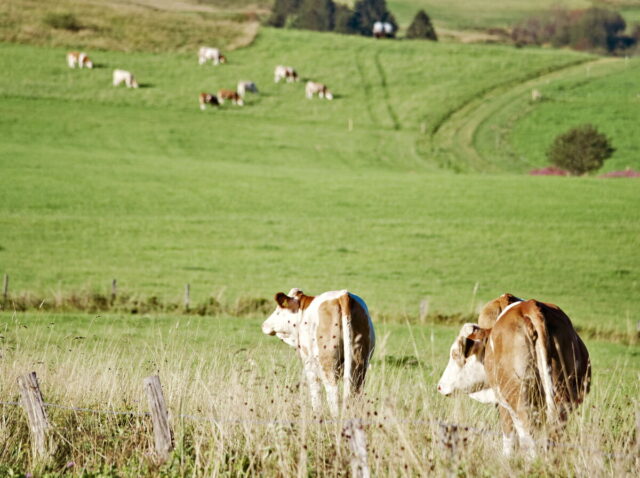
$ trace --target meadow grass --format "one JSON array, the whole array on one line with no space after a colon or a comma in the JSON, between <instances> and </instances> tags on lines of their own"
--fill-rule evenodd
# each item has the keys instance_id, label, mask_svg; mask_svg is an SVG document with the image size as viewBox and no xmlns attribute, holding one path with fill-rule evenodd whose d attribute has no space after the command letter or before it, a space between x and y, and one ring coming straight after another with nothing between
<instances>
[{"instance_id":1,"label":"meadow grass","mask_svg":"<svg viewBox=\"0 0 640 478\"><path fill-rule=\"evenodd\" d=\"M363 296L374 310L399 316L416 315L420 301L428 297L432 313L474 313L480 304L504 292L556 302L580 325L632 334L639 316L632 299L638 290L638 190L634 182L485 175L452 175L438 169L439 162L422 143L421 123L436 125L492 84L514 81L590 58L576 53L408 42L394 43L330 35L264 30L253 47L231 54L229 65L198 67L194 54L144 54L100 53L94 60L103 66L92 71L67 69L63 50L2 44L0 84L3 112L0 124L0 211L0 270L10 273L12 292L28 291L53 296L83 289L105 290L114 276L128 292L174 299L191 282L194 302L201 302L212 294L232 301L240 297L269 297L297 285L312 293L346 287ZM220 110L198 111L197 92L232 86L240 78L256 80L262 94L248 98L245 109L225 104ZM277 63L293 63L303 76L326 81L338 96L334 102L305 100L300 84L272 84L272 68ZM110 71L114 66L132 70L144 87L137 90L110 87Z\"/></svg>"},{"instance_id":2,"label":"meadow grass","mask_svg":"<svg viewBox=\"0 0 640 478\"><path fill-rule=\"evenodd\" d=\"M259 15L266 15L266 5L261 2L236 2L232 5L226 1L190 1L156 0L152 2L125 0L113 0L101 2L86 0L57 0L53 2L43 2L39 0L8 0L0 3L0 41L63 47L74 49L165 52L170 51L192 51L203 45L212 45L227 49L233 49L250 44L258 31ZM63 28L65 23L59 24L50 20L60 15L66 15L73 19L73 28Z\"/></svg>"},{"instance_id":3,"label":"meadow grass","mask_svg":"<svg viewBox=\"0 0 640 478\"><path fill-rule=\"evenodd\" d=\"M260 334L261 318L237 319L233 318L146 316L31 314L0 314L1 389L3 401L17 400L16 376L35 369L46 401L63 406L145 413L147 406L141 379L152 374L160 374L178 447L167 464L158 467L152 458L152 436L149 417L112 415L48 408L57 449L47 466L36 465L31 458L25 416L17 406L0 406L0 471L5 474L35 472L37 476L55 476L66 473L87 476L290 476L297 473L345 477L348 466L348 447L340 437L341 424L311 414L305 385L300 383L301 368L293 350L276 339ZM518 455L512 459L502 458L498 413L492 406L480 405L463 396L444 398L435 391L437 381L448 360L448 348L458 329L429 324L413 325L381 322L376 316L377 346L367 381L365 397L346 411L343 418L361 417L365 420L370 465L374 475L405 476L426 475L507 476L557 475L632 476L639 470L633 460L632 442L640 360L637 348L587 340L594 372L591 394L572 416L561 444L530 463ZM453 438L453 449L443 446L441 422L465 425Z\"/></svg>"}]
</instances>

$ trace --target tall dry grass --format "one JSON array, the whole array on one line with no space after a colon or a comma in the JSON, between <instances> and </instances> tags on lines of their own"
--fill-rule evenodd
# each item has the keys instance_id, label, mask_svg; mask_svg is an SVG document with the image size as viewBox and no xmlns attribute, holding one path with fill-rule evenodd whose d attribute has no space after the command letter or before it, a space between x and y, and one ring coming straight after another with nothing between
<instances>
[{"instance_id":1,"label":"tall dry grass","mask_svg":"<svg viewBox=\"0 0 640 478\"><path fill-rule=\"evenodd\" d=\"M119 326L117 319L97 337L57 332L57 319L46 319L34 324L16 315L4 321L1 343L0 401L17 401L16 376L35 369L38 374L45 401L70 407L129 411L142 414L148 410L141 380L147 375L160 374L175 433L176 450L165 465L156 465L152 452L153 443L150 419L143 415L132 416L48 408L57 449L49 463L40 466L32 461L25 415L18 406L0 406L0 475L25 472L98 476L348 476L349 448L341 435L342 423L311 412L306 389L300 381L300 367L292 350L271 338L255 335L256 322L230 321L225 333L212 334L203 341L199 323L189 317L173 320L170 327L158 327L140 337L133 329ZM363 418L368 442L369 463L374 476L637 476L640 466L633 456L634 415L628 394L639 390L616 371L605 379L596 380L587 402L573 414L562 443L529 462L519 454L510 459L503 457L496 410L462 397L446 399L434 392L442 357L433 340L410 339L403 345L419 358L414 361L394 361L388 333L381 336L364 397L346 410L342 419ZM102 317L87 318L87 330L93 330ZM442 422L464 425L458 429L443 427Z\"/></svg>"},{"instance_id":2,"label":"tall dry grass","mask_svg":"<svg viewBox=\"0 0 640 478\"><path fill-rule=\"evenodd\" d=\"M251 44L257 33L260 16L266 14L263 7L254 5L242 5L240 9L227 6L208 6L187 0L180 2L138 2L130 0L117 0L96 2L89 0L57 0L53 2L43 2L39 0L9 0L0 3L0 41L72 48L124 51L144 51L153 52L184 51L195 52L200 45L212 45L227 49L234 49Z\"/></svg>"}]
</instances>

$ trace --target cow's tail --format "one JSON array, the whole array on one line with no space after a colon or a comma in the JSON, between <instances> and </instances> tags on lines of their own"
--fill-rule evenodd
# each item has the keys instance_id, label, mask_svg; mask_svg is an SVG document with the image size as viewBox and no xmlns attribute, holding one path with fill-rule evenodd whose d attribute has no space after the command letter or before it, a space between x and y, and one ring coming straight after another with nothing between
<instances>
[{"instance_id":1,"label":"cow's tail","mask_svg":"<svg viewBox=\"0 0 640 478\"><path fill-rule=\"evenodd\" d=\"M544 398L546 407L546 419L548 424L552 425L557 423L559 416L554 397L555 395L551 367L550 351L552 346L545 320L538 307L536 307L535 312L528 316L531 321L537 337L534 338L534 346L537 370L544 394Z\"/></svg>"},{"instance_id":2,"label":"cow's tail","mask_svg":"<svg viewBox=\"0 0 640 478\"><path fill-rule=\"evenodd\" d=\"M348 292L345 291L345 294L340 297L340 303L343 339L343 357L344 361L343 370L343 378L344 382L343 391L343 396L344 402L345 404L351 394L353 385L352 382L353 358L353 333L351 319L350 298Z\"/></svg>"}]
</instances>

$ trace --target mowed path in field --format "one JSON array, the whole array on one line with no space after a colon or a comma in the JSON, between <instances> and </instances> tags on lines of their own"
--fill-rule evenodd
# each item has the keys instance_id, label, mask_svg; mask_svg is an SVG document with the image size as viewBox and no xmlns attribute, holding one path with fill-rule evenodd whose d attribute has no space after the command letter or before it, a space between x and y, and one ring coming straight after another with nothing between
<instances>
[{"instance_id":1,"label":"mowed path in field","mask_svg":"<svg viewBox=\"0 0 640 478\"><path fill-rule=\"evenodd\" d=\"M531 93L533 89L543 92L543 101L549 101L545 95L551 85L558 82L568 83L590 81L624 72L628 65L628 61L616 58L599 58L560 68L555 71L535 77L529 80L511 85L497 87L473 100L456 111L446 120L433 136L433 146L435 150L440 151L445 165L477 172L495 172L507 169L518 169L524 172L535 165L520 160L509 143L509 137L518 120L535 108L536 104L531 99ZM485 144L478 145L478 136L481 132L488 136L495 137L495 143L490 145Z\"/></svg>"},{"instance_id":2,"label":"mowed path in field","mask_svg":"<svg viewBox=\"0 0 640 478\"><path fill-rule=\"evenodd\" d=\"M440 169L438 160L423 143L431 130L474 98L500 84L515 83L588 58L573 52L410 42L377 42L368 39L265 29L252 47L235 52L227 65L198 67L195 55L95 52L95 71L69 71L64 62L64 50L2 44L0 87L3 114L0 120L0 271L9 271L13 291L28 290L49 294L86 288L104 289L114 276L123 288L144 295L177 296L189 282L195 303L222 291L226 297L267 297L297 285L311 292L347 287L365 297L373 310L398 316L417 313L419 302L428 296L432 312L472 313L479 304L506 291L559 303L578 324L618 331L630 331L638 318L632 297L637 294L640 264L637 252L640 222L637 184L589 179L534 178L516 175L456 175ZM233 87L238 79L256 80L262 94L248 97L244 109L226 105L219 110L199 111L197 93ZM303 77L326 82L336 95L334 102L305 100L303 84L273 84L273 66L291 63ZM110 86L112 67L131 69L144 87L135 91Z\"/></svg>"}]
</instances>

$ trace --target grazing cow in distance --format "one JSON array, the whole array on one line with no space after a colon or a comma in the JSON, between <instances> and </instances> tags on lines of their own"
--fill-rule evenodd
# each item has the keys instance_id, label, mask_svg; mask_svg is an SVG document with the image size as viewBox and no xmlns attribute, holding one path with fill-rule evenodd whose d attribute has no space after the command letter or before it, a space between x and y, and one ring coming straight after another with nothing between
<instances>
[{"instance_id":1,"label":"grazing cow in distance","mask_svg":"<svg viewBox=\"0 0 640 478\"><path fill-rule=\"evenodd\" d=\"M394 32L394 28L392 24L387 22L376 21L372 28L372 33L375 38L393 38L395 33Z\"/></svg>"},{"instance_id":2,"label":"grazing cow in distance","mask_svg":"<svg viewBox=\"0 0 640 478\"><path fill-rule=\"evenodd\" d=\"M438 391L444 395L449 395L456 391L463 392L480 401L498 403L503 434L503 453L510 456L517 438L522 449L526 451L529 457L535 456L535 443L532 436L534 430L547 425L553 434L559 433L567 421L569 412L583 401L590 388L591 368L588 351L575 330L568 316L557 306L532 300L514 302L505 308L490 329L480 327L476 324L465 324L450 349L450 360L438 384Z\"/></svg>"},{"instance_id":3,"label":"grazing cow in distance","mask_svg":"<svg viewBox=\"0 0 640 478\"><path fill-rule=\"evenodd\" d=\"M73 52L68 52L66 57L69 68L76 68L76 64L80 69L85 67L89 69L93 69L93 63L87 55L83 52L71 51Z\"/></svg>"},{"instance_id":4,"label":"grazing cow in distance","mask_svg":"<svg viewBox=\"0 0 640 478\"><path fill-rule=\"evenodd\" d=\"M224 100L230 100L234 104L242 107L244 103L242 97L235 91L227 89L222 89L217 92L217 97L220 104L224 104Z\"/></svg>"},{"instance_id":5,"label":"grazing cow in distance","mask_svg":"<svg viewBox=\"0 0 640 478\"><path fill-rule=\"evenodd\" d=\"M206 93L205 94L204 92L199 94L199 101L200 109L204 111L206 107L207 103L208 104L212 106L219 106L220 104L217 97L214 95Z\"/></svg>"},{"instance_id":6,"label":"grazing cow in distance","mask_svg":"<svg viewBox=\"0 0 640 478\"><path fill-rule=\"evenodd\" d=\"M268 335L275 335L292 347L296 349L303 365L303 371L309 386L313 410L317 411L321 405L320 390L320 381L324 385L331 413L335 416L339 414L338 392L339 380L343 379L343 402L362 391L366 374L375 344L375 335L372 322L365 302L359 297L345 290L326 292L318 296L307 296L301 290L293 288L288 295L279 292L275 297L276 309L262 325L262 332Z\"/></svg>"},{"instance_id":7,"label":"grazing cow in distance","mask_svg":"<svg viewBox=\"0 0 640 478\"><path fill-rule=\"evenodd\" d=\"M247 92L257 93L259 92L257 87L255 83L250 81L239 81L237 85L237 93L243 98L246 93Z\"/></svg>"},{"instance_id":8,"label":"grazing cow in distance","mask_svg":"<svg viewBox=\"0 0 640 478\"><path fill-rule=\"evenodd\" d=\"M277 83L283 79L290 83L291 82L298 81L299 79L297 72L291 67L287 66L277 65L274 71L274 82Z\"/></svg>"},{"instance_id":9,"label":"grazing cow in distance","mask_svg":"<svg viewBox=\"0 0 640 478\"><path fill-rule=\"evenodd\" d=\"M138 88L139 86L133 74L128 71L117 69L113 71L113 86L117 86L124 82L128 88Z\"/></svg>"},{"instance_id":10,"label":"grazing cow in distance","mask_svg":"<svg viewBox=\"0 0 640 478\"><path fill-rule=\"evenodd\" d=\"M320 98L325 98L328 100L333 100L333 95L324 84L311 81L308 81L305 88L306 98L311 99L315 93Z\"/></svg>"},{"instance_id":11,"label":"grazing cow in distance","mask_svg":"<svg viewBox=\"0 0 640 478\"><path fill-rule=\"evenodd\" d=\"M208 47L203 46L199 49L198 54L198 61L200 66L211 60L214 66L222 63L226 63L226 57L222 54L218 48Z\"/></svg>"}]
</instances>

